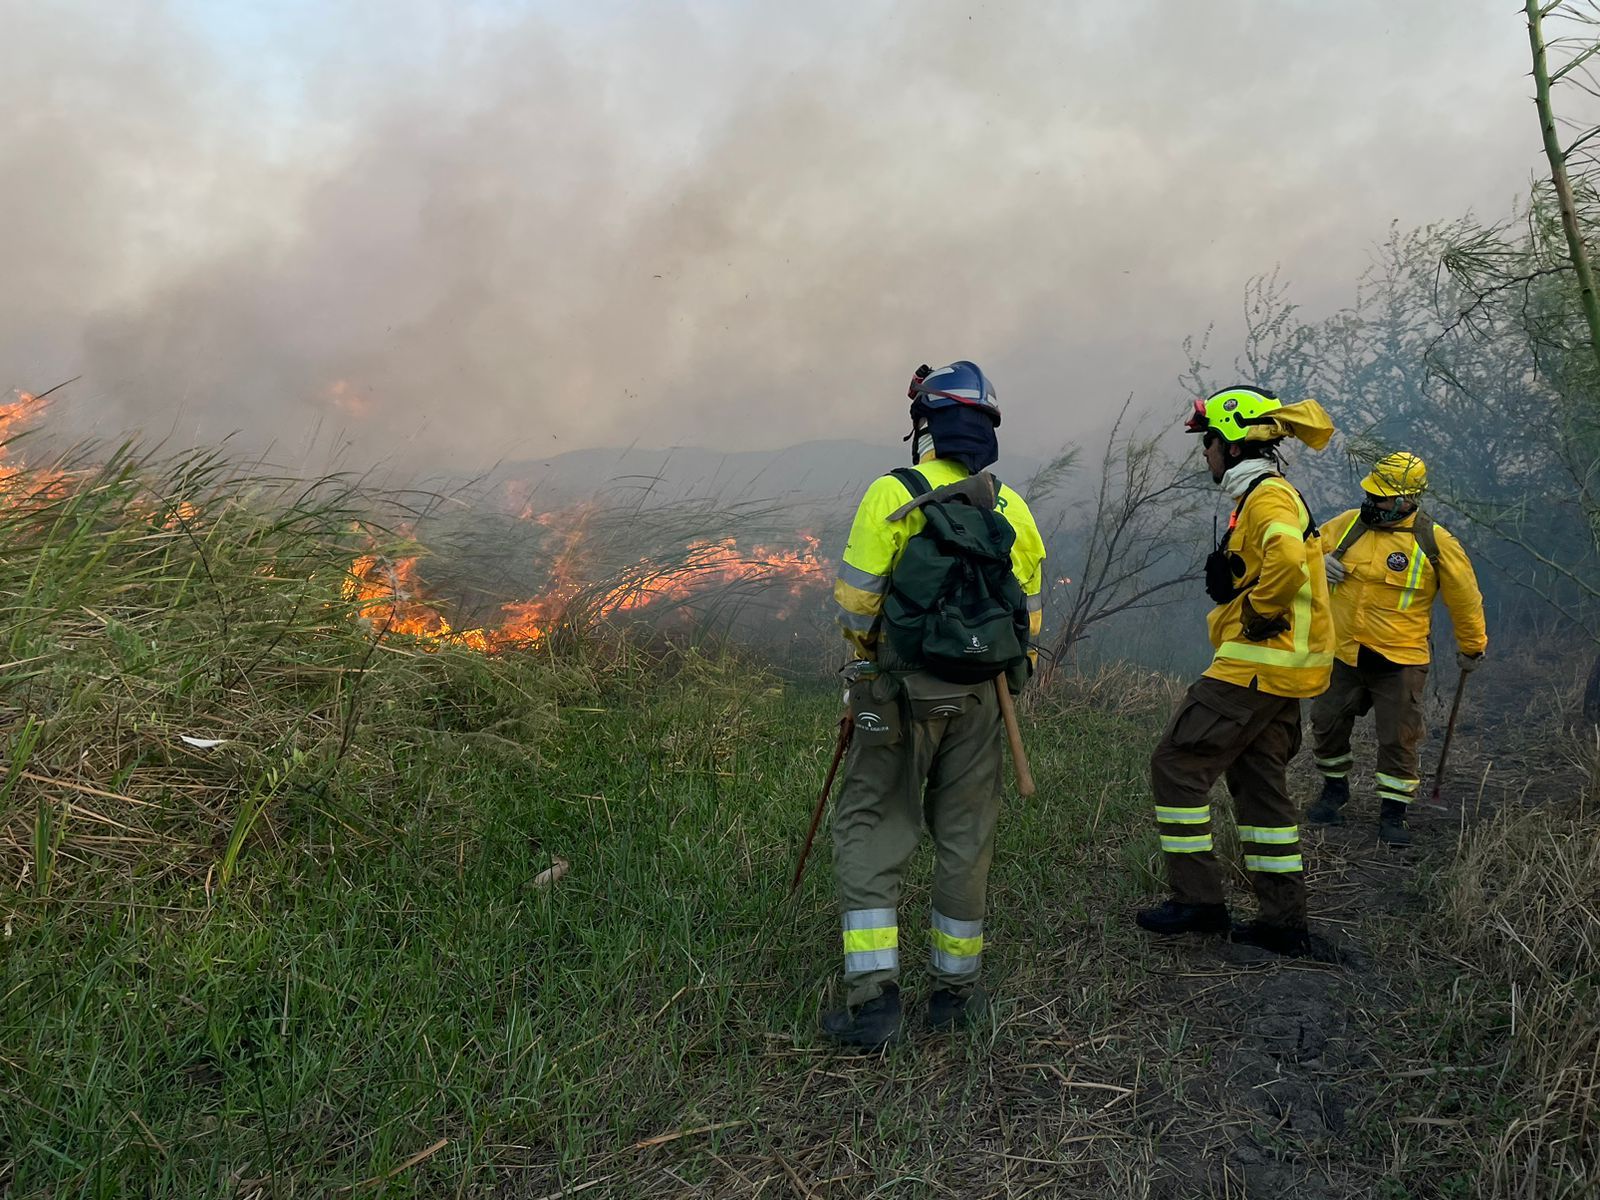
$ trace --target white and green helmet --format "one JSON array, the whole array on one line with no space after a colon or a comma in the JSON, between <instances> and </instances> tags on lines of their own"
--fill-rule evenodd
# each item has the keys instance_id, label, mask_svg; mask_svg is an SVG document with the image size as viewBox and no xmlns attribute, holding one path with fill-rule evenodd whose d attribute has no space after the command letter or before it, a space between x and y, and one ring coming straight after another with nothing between
<instances>
[{"instance_id":1,"label":"white and green helmet","mask_svg":"<svg viewBox=\"0 0 1600 1200\"><path fill-rule=\"evenodd\" d=\"M1214 432L1230 443L1261 439L1261 433L1250 433L1250 427L1270 424L1269 414L1284 408L1283 402L1273 393L1246 385L1237 385L1217 392L1208 398L1195 400L1193 412L1184 427L1191 432L1199 433Z\"/></svg>"}]
</instances>

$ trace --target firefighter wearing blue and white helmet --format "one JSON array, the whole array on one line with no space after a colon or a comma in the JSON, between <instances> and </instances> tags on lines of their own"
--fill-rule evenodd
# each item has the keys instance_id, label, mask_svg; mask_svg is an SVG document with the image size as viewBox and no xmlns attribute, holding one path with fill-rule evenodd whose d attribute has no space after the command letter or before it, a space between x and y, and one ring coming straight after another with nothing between
<instances>
[{"instance_id":1,"label":"firefighter wearing blue and white helmet","mask_svg":"<svg viewBox=\"0 0 1600 1200\"><path fill-rule=\"evenodd\" d=\"M838 618L851 653L848 700L856 728L833 820L835 874L843 938L845 1005L822 1018L823 1035L841 1044L874 1049L900 1037L901 1019L898 907L901 875L927 823L936 847L930 924L928 1025L951 1030L969 1023L983 1002L978 984L987 888L1002 780L1002 723L995 680L1003 674L1015 691L1028 678L1039 628L1044 546L1024 499L986 471L998 458L999 407L993 386L976 363L959 361L938 369L919 368L909 387L913 465L877 478L858 506L835 586ZM953 575L981 583L990 606L978 614L967 590L949 588Z\"/></svg>"}]
</instances>

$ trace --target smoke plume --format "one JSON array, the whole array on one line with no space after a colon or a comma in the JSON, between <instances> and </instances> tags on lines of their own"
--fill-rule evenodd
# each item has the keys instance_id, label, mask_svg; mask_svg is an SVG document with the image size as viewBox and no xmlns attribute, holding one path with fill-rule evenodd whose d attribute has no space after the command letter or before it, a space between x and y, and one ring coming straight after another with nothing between
<instances>
[{"instance_id":1,"label":"smoke plume","mask_svg":"<svg viewBox=\"0 0 1600 1200\"><path fill-rule=\"evenodd\" d=\"M894 441L904 420L903 382L917 362L975 357L997 378L1008 434L1035 449L1098 425L1127 392L1173 398L1181 337L1212 322L1235 331L1244 279L1280 264L1308 305L1340 297L1391 220L1419 223L1502 206L1523 189L1538 149L1517 15L1485 0L1059 3L723 3L228 5L6 0L8 116L0 140L8 203L1 231L0 384L36 389L82 372L60 417L87 434L137 429L191 443L237 432L246 445L346 445L355 457L457 469L617 442L768 448L825 436Z\"/></svg>"}]
</instances>

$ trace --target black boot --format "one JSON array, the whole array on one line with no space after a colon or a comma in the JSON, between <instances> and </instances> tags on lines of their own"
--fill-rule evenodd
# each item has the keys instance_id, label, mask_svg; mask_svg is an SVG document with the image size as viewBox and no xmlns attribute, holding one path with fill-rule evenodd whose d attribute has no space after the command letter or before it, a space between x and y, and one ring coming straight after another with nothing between
<instances>
[{"instance_id":1,"label":"black boot","mask_svg":"<svg viewBox=\"0 0 1600 1200\"><path fill-rule=\"evenodd\" d=\"M1306 815L1308 821L1314 824L1343 825L1345 820L1342 809L1349 799L1350 791L1348 778L1325 777L1321 795L1308 809Z\"/></svg>"},{"instance_id":2,"label":"black boot","mask_svg":"<svg viewBox=\"0 0 1600 1200\"><path fill-rule=\"evenodd\" d=\"M820 1023L823 1036L837 1044L871 1050L876 1050L898 1041L901 1033L902 1009L898 985L890 982L878 996L853 1009L847 1007L824 1014Z\"/></svg>"},{"instance_id":3,"label":"black boot","mask_svg":"<svg viewBox=\"0 0 1600 1200\"><path fill-rule=\"evenodd\" d=\"M1256 946L1287 957L1313 957L1313 946L1311 936L1306 927L1279 925L1258 919L1233 925L1229 940L1235 943Z\"/></svg>"},{"instance_id":4,"label":"black boot","mask_svg":"<svg viewBox=\"0 0 1600 1200\"><path fill-rule=\"evenodd\" d=\"M975 985L964 992L958 993L949 989L942 988L933 992L929 999L926 1024L931 1031L939 1032L969 1028L987 1012L987 996L981 986Z\"/></svg>"},{"instance_id":5,"label":"black boot","mask_svg":"<svg viewBox=\"0 0 1600 1200\"><path fill-rule=\"evenodd\" d=\"M1139 910L1136 915L1136 923L1145 930L1162 935L1174 935L1189 932L1211 933L1226 932L1231 926L1226 904L1189 904L1170 898L1159 905Z\"/></svg>"},{"instance_id":6,"label":"black boot","mask_svg":"<svg viewBox=\"0 0 1600 1200\"><path fill-rule=\"evenodd\" d=\"M1407 805L1401 802L1386 799L1381 802L1378 835L1379 842L1394 847L1409 847L1412 843L1412 838L1407 823Z\"/></svg>"}]
</instances>

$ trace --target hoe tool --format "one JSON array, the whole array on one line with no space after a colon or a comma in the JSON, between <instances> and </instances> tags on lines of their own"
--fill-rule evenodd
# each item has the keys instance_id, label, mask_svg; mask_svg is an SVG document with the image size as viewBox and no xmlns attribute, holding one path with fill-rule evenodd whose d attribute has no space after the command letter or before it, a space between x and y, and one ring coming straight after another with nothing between
<instances>
[{"instance_id":1,"label":"hoe tool","mask_svg":"<svg viewBox=\"0 0 1600 1200\"><path fill-rule=\"evenodd\" d=\"M799 886L839 765L852 739L854 723L848 712L840 718L838 739L830 765L816 803L810 824L787 895L792 896Z\"/></svg>"},{"instance_id":2,"label":"hoe tool","mask_svg":"<svg viewBox=\"0 0 1600 1200\"><path fill-rule=\"evenodd\" d=\"M1441 793L1443 774L1465 688L1468 672L1462 671L1459 676L1436 771L1430 801L1431 806L1442 807Z\"/></svg>"}]
</instances>

